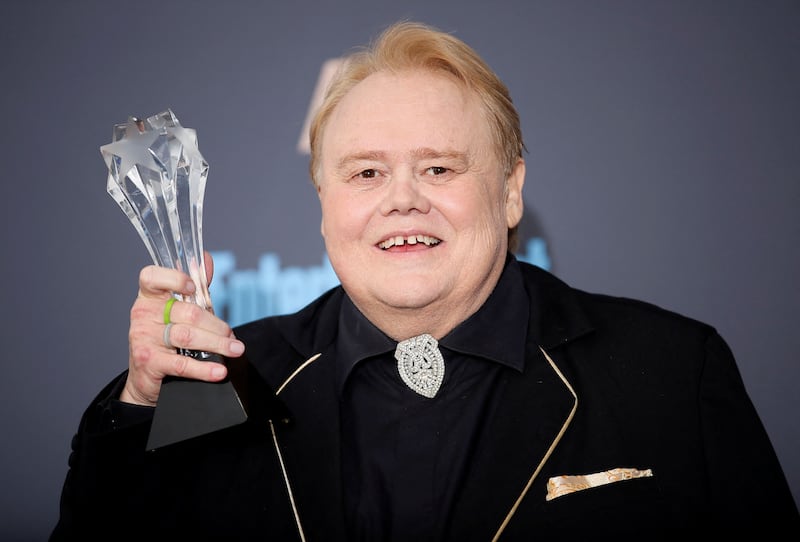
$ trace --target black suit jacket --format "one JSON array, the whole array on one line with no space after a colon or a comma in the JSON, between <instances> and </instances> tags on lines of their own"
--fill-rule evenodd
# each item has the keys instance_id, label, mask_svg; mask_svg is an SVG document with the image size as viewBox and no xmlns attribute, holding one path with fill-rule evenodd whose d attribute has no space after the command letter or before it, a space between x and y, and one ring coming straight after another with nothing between
<instances>
[{"instance_id":1,"label":"black suit jacket","mask_svg":"<svg viewBox=\"0 0 800 542\"><path fill-rule=\"evenodd\" d=\"M656 539L689 533L752 532L781 528L800 534L797 508L771 444L744 387L730 350L712 327L643 302L588 293L571 288L547 272L520 262L531 309L524 374L509 370L498 389L499 406L486 426L465 485L457 498L447 540L460 541L575 539L604 536ZM92 533L125 538L152 537L330 541L346 540L343 509L338 407L333 362L342 289L338 286L295 315L266 318L235 329L247 346L246 357L231 363L231 372L251 415L242 425L151 452L144 452L149 422L114 430L105 399L124 378L124 374L100 393L84 415L75 439L53 540L80 538ZM607 472L615 468L649 470L650 476L597 485L548 500L548 479Z\"/></svg>"}]
</instances>

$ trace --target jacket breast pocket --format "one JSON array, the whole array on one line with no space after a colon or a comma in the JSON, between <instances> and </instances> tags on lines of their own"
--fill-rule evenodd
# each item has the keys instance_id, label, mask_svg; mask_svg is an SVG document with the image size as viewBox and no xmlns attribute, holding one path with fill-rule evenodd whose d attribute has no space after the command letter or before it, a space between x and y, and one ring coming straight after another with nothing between
<instances>
[{"instance_id":1,"label":"jacket breast pocket","mask_svg":"<svg viewBox=\"0 0 800 542\"><path fill-rule=\"evenodd\" d=\"M622 480L611 483L583 489L559 496L546 502L544 506L544 515L548 524L559 525L574 533L579 532L584 533L612 532L618 529L645 532L650 528L663 526L670 516L669 508L659 487L656 476Z\"/></svg>"}]
</instances>

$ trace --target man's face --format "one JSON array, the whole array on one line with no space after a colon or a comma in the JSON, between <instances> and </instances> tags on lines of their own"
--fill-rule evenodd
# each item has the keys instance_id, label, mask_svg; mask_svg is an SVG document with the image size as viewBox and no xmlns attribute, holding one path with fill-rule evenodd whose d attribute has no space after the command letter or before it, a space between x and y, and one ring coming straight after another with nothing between
<instances>
[{"instance_id":1,"label":"man's face","mask_svg":"<svg viewBox=\"0 0 800 542\"><path fill-rule=\"evenodd\" d=\"M334 110L323 133L319 190L322 212L321 230L332 265L348 294L367 317L407 316L445 314L454 321L446 331L477 310L494 287L504 264L508 227L516 225L521 216L524 166L521 160L513 172L506 195L502 168L495 154L489 128L475 97L465 92L450 77L419 71L373 74L353 88Z\"/></svg>"}]
</instances>

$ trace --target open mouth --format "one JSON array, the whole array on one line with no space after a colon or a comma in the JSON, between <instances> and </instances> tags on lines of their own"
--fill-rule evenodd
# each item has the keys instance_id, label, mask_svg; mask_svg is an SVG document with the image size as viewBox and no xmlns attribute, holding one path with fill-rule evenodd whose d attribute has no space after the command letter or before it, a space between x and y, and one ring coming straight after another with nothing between
<instances>
[{"instance_id":1,"label":"open mouth","mask_svg":"<svg viewBox=\"0 0 800 542\"><path fill-rule=\"evenodd\" d=\"M396 246L413 245L420 244L427 246L433 246L438 245L441 241L440 239L426 235L418 234L419 235L403 236L397 236L391 237L379 243L378 247L384 250L386 250Z\"/></svg>"}]
</instances>

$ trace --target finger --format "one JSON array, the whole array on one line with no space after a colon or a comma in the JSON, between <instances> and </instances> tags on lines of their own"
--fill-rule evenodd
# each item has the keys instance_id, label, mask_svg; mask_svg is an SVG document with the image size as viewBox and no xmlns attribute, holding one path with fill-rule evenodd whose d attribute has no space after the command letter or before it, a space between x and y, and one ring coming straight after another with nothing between
<instances>
[{"instance_id":1,"label":"finger","mask_svg":"<svg viewBox=\"0 0 800 542\"><path fill-rule=\"evenodd\" d=\"M199 361L179 353L173 350L169 355L158 354L152 359L146 359L146 356L136 355L131 355L131 367L120 399L125 402L149 406L156 406L164 377L169 376L183 377L189 379L211 382L219 381L227 376L227 368L223 365L215 362Z\"/></svg>"},{"instance_id":2,"label":"finger","mask_svg":"<svg viewBox=\"0 0 800 542\"><path fill-rule=\"evenodd\" d=\"M213 276L214 270L214 266L213 259L210 253L206 250L204 250L204 263L207 281L210 286Z\"/></svg>"},{"instance_id":3,"label":"finger","mask_svg":"<svg viewBox=\"0 0 800 542\"><path fill-rule=\"evenodd\" d=\"M228 323L194 303L178 301L169 302L173 297L166 300L141 296L137 298L131 310L129 334L129 343L132 350L143 348L159 348L171 353L177 348L214 352L229 357L238 357L243 351L243 344L236 339ZM167 313L169 317L170 329L168 333L165 326ZM150 354L145 350L144 357Z\"/></svg>"},{"instance_id":4,"label":"finger","mask_svg":"<svg viewBox=\"0 0 800 542\"><path fill-rule=\"evenodd\" d=\"M196 290L195 285L191 278L186 274L178 270L152 265L148 265L141 270L139 276L139 294L144 296L157 297L164 297L172 292L184 295L191 295Z\"/></svg>"},{"instance_id":5,"label":"finger","mask_svg":"<svg viewBox=\"0 0 800 542\"><path fill-rule=\"evenodd\" d=\"M167 375L195 380L199 380L212 382L220 380L227 374L227 369L224 364L208 361L200 361L188 356L177 353L170 358L166 369Z\"/></svg>"},{"instance_id":6,"label":"finger","mask_svg":"<svg viewBox=\"0 0 800 542\"><path fill-rule=\"evenodd\" d=\"M161 347L171 351L175 348L182 348L219 353L228 357L238 357L243 351L243 344L237 340L229 324L212 313L191 302L173 301L169 311L169 320L172 325L168 336L165 336L165 300L141 297L136 300L131 310L131 320L129 332L129 342L132 347L143 345L150 347Z\"/></svg>"},{"instance_id":7,"label":"finger","mask_svg":"<svg viewBox=\"0 0 800 542\"><path fill-rule=\"evenodd\" d=\"M147 297L140 295L135 300L130 312L130 325L131 329L143 327L143 333L139 334L146 337L148 333L155 336L160 332L157 326L163 326L166 322L165 317L168 316L170 321L174 321L174 318L181 312L177 309L181 302L177 300L173 301L171 306L168 306L170 300L175 298L171 295L164 297ZM217 325L220 333L225 333L224 326ZM214 323L206 323L205 325L214 328ZM134 337L128 337L132 341ZM214 317L208 319L213 321Z\"/></svg>"},{"instance_id":8,"label":"finger","mask_svg":"<svg viewBox=\"0 0 800 542\"><path fill-rule=\"evenodd\" d=\"M222 335L208 331L204 329L183 324L174 323L164 327L162 341L166 348L177 348L216 353L220 354L225 357L239 357L244 351L244 344L231 333ZM206 364L210 362L198 362Z\"/></svg>"},{"instance_id":9,"label":"finger","mask_svg":"<svg viewBox=\"0 0 800 542\"><path fill-rule=\"evenodd\" d=\"M191 302L174 301L169 309L169 321L173 323L179 323L202 329L210 333L227 337L232 336L232 330L228 323L217 316L211 311L204 309L195 303ZM165 323L166 301L150 299L149 302L143 301L150 307L152 302L153 309L156 313L154 319Z\"/></svg>"},{"instance_id":10,"label":"finger","mask_svg":"<svg viewBox=\"0 0 800 542\"><path fill-rule=\"evenodd\" d=\"M230 358L237 357L244 351L244 345L232 337L223 337L184 325L171 324L168 335L164 335L165 325L146 321L137 321L132 323L129 333L129 372L124 391L120 398L126 402L152 406L157 402L163 377L176 376L212 382L223 379L228 374L224 365L208 361L200 361L188 356L182 355L175 349L179 347L218 353Z\"/></svg>"}]
</instances>

